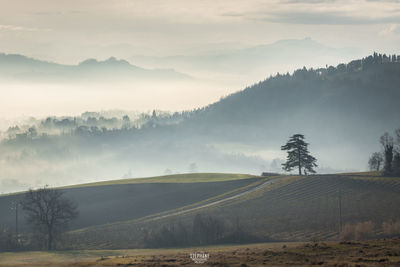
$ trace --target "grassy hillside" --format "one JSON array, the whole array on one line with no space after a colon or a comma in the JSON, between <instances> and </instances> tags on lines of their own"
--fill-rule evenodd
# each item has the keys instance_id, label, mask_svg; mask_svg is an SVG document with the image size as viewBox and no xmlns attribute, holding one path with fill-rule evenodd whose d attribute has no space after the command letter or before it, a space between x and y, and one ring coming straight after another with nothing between
<instances>
[{"instance_id":1,"label":"grassy hillside","mask_svg":"<svg viewBox=\"0 0 400 267\"><path fill-rule=\"evenodd\" d=\"M112 180L107 181L76 185L64 187L65 188L78 188L92 186L117 185L118 184L132 184L155 183L188 183L211 182L216 182L237 180L244 179L254 178L258 176L243 174L237 174L215 173L189 173L185 174L180 174L160 176L155 177L139 178Z\"/></svg>"},{"instance_id":2,"label":"grassy hillside","mask_svg":"<svg viewBox=\"0 0 400 267\"><path fill-rule=\"evenodd\" d=\"M91 226L136 219L169 210L175 209L212 198L249 185L260 180L259 177L249 175L233 174L183 174L181 175L176 175L139 179L128 179L72 186L61 189L65 191L65 196L75 201L78 205L80 215L71 225L72 230ZM18 201L23 197L23 193L0 196L0 228L13 228L15 216L13 211L10 209L12 201ZM26 231L26 227L23 217L23 212L20 213L20 228Z\"/></svg>"},{"instance_id":3,"label":"grassy hillside","mask_svg":"<svg viewBox=\"0 0 400 267\"><path fill-rule=\"evenodd\" d=\"M386 236L381 223L400 220L400 178L393 178L379 177L377 173L354 173L352 174L328 175L319 175L303 177L293 176L287 176L265 188L231 201L224 202L218 205L178 216L140 224L128 221L120 224L99 226L72 233L70 238L76 243L80 243L82 247L108 247L129 246L133 247L140 246L143 240L143 229L156 232L166 226L172 235L174 230L182 224L187 229L191 229L194 216L198 213L205 217L209 216L223 222L227 228L231 228L238 224L242 231L261 240L307 241L312 240L339 240L339 195L341 199L342 213L342 228L364 222L371 221L373 228L368 235L373 236Z\"/></svg>"}]
</instances>

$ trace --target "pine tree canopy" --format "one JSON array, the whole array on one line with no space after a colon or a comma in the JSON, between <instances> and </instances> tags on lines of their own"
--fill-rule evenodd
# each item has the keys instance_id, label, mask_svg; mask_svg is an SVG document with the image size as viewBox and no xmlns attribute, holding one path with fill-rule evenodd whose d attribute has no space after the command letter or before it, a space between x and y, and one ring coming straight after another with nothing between
<instances>
[{"instance_id":1,"label":"pine tree canopy","mask_svg":"<svg viewBox=\"0 0 400 267\"><path fill-rule=\"evenodd\" d=\"M306 173L315 173L314 167L317 167L316 160L313 156L311 156L308 150L308 144L304 140L304 135L300 134L293 134L285 145L281 147L281 150L286 150L288 154L286 162L282 164L282 168L286 171L291 171L294 169L298 168L299 172L299 175L302 175L302 169Z\"/></svg>"}]
</instances>

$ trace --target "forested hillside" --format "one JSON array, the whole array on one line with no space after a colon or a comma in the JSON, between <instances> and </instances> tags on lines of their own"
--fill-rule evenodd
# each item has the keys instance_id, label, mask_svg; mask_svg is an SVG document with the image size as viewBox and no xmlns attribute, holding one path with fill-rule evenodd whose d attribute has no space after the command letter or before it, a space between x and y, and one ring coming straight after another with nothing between
<instances>
[{"instance_id":1,"label":"forested hillside","mask_svg":"<svg viewBox=\"0 0 400 267\"><path fill-rule=\"evenodd\" d=\"M387 129L397 126L396 121L400 113L398 106L400 95L400 57L394 55L390 57L376 53L372 56L333 67L314 69L300 69L291 74L278 74L232 95L227 96L220 101L206 107L193 118L188 119L182 127L198 125L199 129L204 128L209 132L220 127L253 127L266 130L264 136L272 137L281 135L282 131L290 133L295 130L301 132L316 132L319 136L321 131L331 130L335 129L335 135L339 134L339 131L346 131L348 136L357 135L365 130L381 133L383 125ZM231 132L227 131L224 136Z\"/></svg>"}]
</instances>

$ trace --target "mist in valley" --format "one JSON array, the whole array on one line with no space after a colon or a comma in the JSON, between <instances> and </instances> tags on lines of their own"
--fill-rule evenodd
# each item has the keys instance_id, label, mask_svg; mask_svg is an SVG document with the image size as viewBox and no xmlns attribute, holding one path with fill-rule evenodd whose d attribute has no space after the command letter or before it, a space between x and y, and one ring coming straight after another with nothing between
<instances>
[{"instance_id":1,"label":"mist in valley","mask_svg":"<svg viewBox=\"0 0 400 267\"><path fill-rule=\"evenodd\" d=\"M18 191L45 186L58 186L114 179L142 177L193 172L219 172L259 174L264 171L281 172L281 164L286 156L280 151L280 146L298 125L274 131L276 120L268 120L274 110L262 111L249 110L245 117L234 118L234 111L217 111L211 120L206 119L214 104L236 96L229 96L255 82L279 73L293 72L296 68L304 65L321 67L341 59L346 60L363 51L349 48L332 48L308 38L280 41L270 44L229 49L225 52L218 50L205 52L201 55L174 56L154 58L133 56L125 60L112 57L104 60L87 59L75 64L63 64L15 54L0 54L0 84L5 91L0 108L1 126L0 162L1 168L0 181L2 193ZM322 157L324 151L318 143L319 134L313 137L311 129L305 129L315 152L321 156L320 171L355 170L365 169L366 165L362 159L355 164L346 164L350 161L341 157L341 152L333 142L330 156ZM239 104L245 108L252 104L245 100ZM282 108L281 102L274 102L278 109ZM279 112L276 116L281 123L285 118L279 118ZM268 105L273 104L266 98ZM216 121L222 115L222 121Z\"/></svg>"},{"instance_id":2,"label":"mist in valley","mask_svg":"<svg viewBox=\"0 0 400 267\"><path fill-rule=\"evenodd\" d=\"M1 11L3 20L0 24L0 88L2 94L0 105L0 192L18 191L45 185L57 186L102 180L192 172L237 172L259 174L263 171L279 172L286 155L279 149L293 133L303 133L318 161L318 173L367 170L368 155L381 149L378 140L380 135L398 128L398 110L393 99L398 98L396 74L397 60L371 57L378 67L367 68L358 61L377 51L390 55L398 53L397 3L390 1L383 4L361 0L350 3L339 1L271 1L267 4L255 0L250 4L221 2L217 4L209 1L182 5L178 0L168 4L155 1L147 3L121 1L90 3L61 3L55 6L52 1L44 0L38 5L10 3ZM88 117L85 112L94 112Z\"/></svg>"},{"instance_id":3,"label":"mist in valley","mask_svg":"<svg viewBox=\"0 0 400 267\"><path fill-rule=\"evenodd\" d=\"M59 91L53 96L61 101L53 103L51 95L47 93L36 97L47 96L42 104L29 97L33 104L45 110L49 108L44 102L59 105L60 110L53 115L21 118L17 120L9 119L1 134L0 154L1 160L1 189L3 193L24 190L31 187L60 186L106 180L154 176L195 172L218 172L259 174L263 172L282 172L281 166L286 156L280 149L290 135L300 132L304 134L312 152L318 159L318 173L344 172L366 170L369 156L375 151L380 151L379 136L386 132L393 132L397 127L398 110L396 100L400 96L395 86L399 81L395 72L399 67L397 56L375 55L332 67L299 69L290 74L278 74L237 92L223 97L211 104L193 108L184 107L179 111L156 109L145 111L139 109L123 110L131 104L113 105L113 97L121 98L135 106L135 101L146 99L146 91L140 91L141 96L133 97L135 93L127 89L107 90L112 95L104 94L104 103L98 98L101 90L82 88L71 95L89 103L76 102L71 98L69 103ZM167 107L177 101L190 106L190 102L173 95L174 90L169 90L170 97L159 95L153 99L153 92L148 93L146 105L154 101L154 107L162 99ZM72 114L91 103L121 108L101 111L94 106L92 111L70 116L61 116L56 113L63 113L63 104L70 106ZM72 83L62 85L65 89L76 86ZM161 81L159 90L165 89ZM57 83L52 90L59 90ZM32 83L32 88L41 85ZM105 82L101 86L111 86Z\"/></svg>"}]
</instances>

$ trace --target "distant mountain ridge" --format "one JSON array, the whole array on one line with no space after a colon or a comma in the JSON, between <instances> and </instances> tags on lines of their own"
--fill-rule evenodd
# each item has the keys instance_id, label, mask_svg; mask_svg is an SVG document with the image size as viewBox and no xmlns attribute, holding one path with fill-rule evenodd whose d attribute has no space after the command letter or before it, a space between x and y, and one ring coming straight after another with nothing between
<instances>
[{"instance_id":1,"label":"distant mountain ridge","mask_svg":"<svg viewBox=\"0 0 400 267\"><path fill-rule=\"evenodd\" d=\"M308 37L303 39L292 39L280 40L270 44L263 44L244 48L222 51L205 53L202 55L179 55L162 57L140 56L133 56L128 59L137 62L141 65L150 67L155 66L159 66L164 67L168 66L178 70L185 70L226 73L239 75L248 74L253 74L260 78L269 73L286 72L302 66L315 66L328 64L332 64L340 60L351 60L364 54L356 48L335 48L327 46Z\"/></svg>"},{"instance_id":2,"label":"distant mountain ridge","mask_svg":"<svg viewBox=\"0 0 400 267\"><path fill-rule=\"evenodd\" d=\"M127 61L113 57L103 61L99 61L95 59L88 59L83 61L77 65L67 65L44 61L16 54L8 54L0 53L0 78L22 81L35 81L54 82L63 81L95 81L99 80L103 81L109 79L125 79L145 80L156 79L181 80L192 79L189 75L177 72L171 69L146 69L131 64Z\"/></svg>"}]
</instances>

